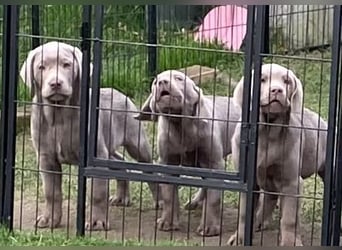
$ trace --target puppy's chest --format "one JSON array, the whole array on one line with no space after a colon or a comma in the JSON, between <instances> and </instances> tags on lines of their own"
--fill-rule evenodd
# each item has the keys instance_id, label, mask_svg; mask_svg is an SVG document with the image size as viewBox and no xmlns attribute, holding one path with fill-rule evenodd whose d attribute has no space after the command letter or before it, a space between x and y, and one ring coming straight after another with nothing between
<instances>
[{"instance_id":1,"label":"puppy's chest","mask_svg":"<svg viewBox=\"0 0 342 250\"><path fill-rule=\"evenodd\" d=\"M164 147L166 146L168 147L168 151L172 152L174 154L185 154L186 152L193 151L197 148L200 143L200 137L195 128L187 129L183 129L179 126L164 126L161 128L159 128L160 133L159 135L159 139L162 145L160 146Z\"/></svg>"},{"instance_id":2,"label":"puppy's chest","mask_svg":"<svg viewBox=\"0 0 342 250\"><path fill-rule=\"evenodd\" d=\"M78 163L79 155L79 133L78 124L74 124L72 125L68 124L64 124L62 125L56 126L56 137L55 144L57 157L59 162L63 164L76 164Z\"/></svg>"},{"instance_id":3,"label":"puppy's chest","mask_svg":"<svg viewBox=\"0 0 342 250\"><path fill-rule=\"evenodd\" d=\"M264 138L260 138L258 142L258 146L257 163L258 167L265 168L272 165L281 165L285 161L285 157L287 157L288 153L289 150L288 145L280 140L267 140Z\"/></svg>"},{"instance_id":4,"label":"puppy's chest","mask_svg":"<svg viewBox=\"0 0 342 250\"><path fill-rule=\"evenodd\" d=\"M170 141L169 139L169 144L172 149L173 150L177 152L177 153L184 154L187 152L194 151L198 146L200 142L200 140L199 136L194 133L188 133L184 132L182 133L177 132L179 133L172 135L174 136Z\"/></svg>"}]
</instances>

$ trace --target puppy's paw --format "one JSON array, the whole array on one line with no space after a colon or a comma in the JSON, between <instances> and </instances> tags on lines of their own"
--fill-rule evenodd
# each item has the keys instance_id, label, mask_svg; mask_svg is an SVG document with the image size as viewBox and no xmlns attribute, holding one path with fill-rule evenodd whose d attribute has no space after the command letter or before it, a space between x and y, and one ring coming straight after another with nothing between
<instances>
[{"instance_id":1,"label":"puppy's paw","mask_svg":"<svg viewBox=\"0 0 342 250\"><path fill-rule=\"evenodd\" d=\"M198 235L207 237L216 236L220 234L220 226L218 225L214 225L206 226L200 225L197 229L196 231Z\"/></svg>"},{"instance_id":2,"label":"puppy's paw","mask_svg":"<svg viewBox=\"0 0 342 250\"><path fill-rule=\"evenodd\" d=\"M109 204L112 206L116 206L129 207L131 205L130 198L127 196L122 196L124 197L118 196L111 196L109 199Z\"/></svg>"},{"instance_id":3,"label":"puppy's paw","mask_svg":"<svg viewBox=\"0 0 342 250\"><path fill-rule=\"evenodd\" d=\"M105 231L110 230L110 226L108 221L107 223L103 220L93 220L92 222L88 221L86 222L85 226L85 230L90 231Z\"/></svg>"},{"instance_id":4,"label":"puppy's paw","mask_svg":"<svg viewBox=\"0 0 342 250\"><path fill-rule=\"evenodd\" d=\"M60 218L54 218L54 220L52 224L49 216L43 215L39 215L36 220L35 225L39 228L49 228L47 227L53 228L57 228L60 224Z\"/></svg>"},{"instance_id":5,"label":"puppy's paw","mask_svg":"<svg viewBox=\"0 0 342 250\"><path fill-rule=\"evenodd\" d=\"M49 219L50 218L44 215L39 215L36 220L36 221L35 225L39 228L46 228L50 226Z\"/></svg>"},{"instance_id":6,"label":"puppy's paw","mask_svg":"<svg viewBox=\"0 0 342 250\"><path fill-rule=\"evenodd\" d=\"M172 222L162 217L160 218L158 218L157 222L158 228L159 230L164 231L175 231L179 230L179 222L177 221Z\"/></svg>"},{"instance_id":7,"label":"puppy's paw","mask_svg":"<svg viewBox=\"0 0 342 250\"><path fill-rule=\"evenodd\" d=\"M242 245L243 243L243 238L237 235L239 233L235 232L229 239L227 242L227 245L234 246Z\"/></svg>"},{"instance_id":8,"label":"puppy's paw","mask_svg":"<svg viewBox=\"0 0 342 250\"><path fill-rule=\"evenodd\" d=\"M195 210L202 207L202 203L203 203L202 201L193 200L189 201L189 202L185 204L184 209L187 210Z\"/></svg>"}]
</instances>

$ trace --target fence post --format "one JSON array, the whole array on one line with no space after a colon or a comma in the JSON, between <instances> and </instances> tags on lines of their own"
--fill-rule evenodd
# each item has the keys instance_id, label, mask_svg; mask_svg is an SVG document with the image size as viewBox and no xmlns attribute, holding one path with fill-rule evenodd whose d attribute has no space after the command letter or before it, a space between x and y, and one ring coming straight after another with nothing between
<instances>
[{"instance_id":1,"label":"fence post","mask_svg":"<svg viewBox=\"0 0 342 250\"><path fill-rule=\"evenodd\" d=\"M257 158L258 138L259 105L260 99L259 97L260 93L261 65L262 65L262 58L261 54L264 47L264 41L265 29L264 24L265 20L265 13L266 9L264 4L256 7L256 24L255 26L256 30L255 43L254 41L255 46L253 59L254 63L254 72L252 94L252 105L250 115L250 125L249 136L247 166L248 169L247 174L247 183L246 206L245 231L245 235L244 244L251 246L252 244L253 229L253 225L255 201L255 193L254 195L255 185L256 162ZM248 102L248 109L250 106Z\"/></svg>"},{"instance_id":2,"label":"fence post","mask_svg":"<svg viewBox=\"0 0 342 250\"><path fill-rule=\"evenodd\" d=\"M334 8L333 30L332 53L332 61L330 82L329 103L328 131L327 134L326 163L324 181L323 209L322 220L321 246L331 246L331 230L333 202L333 170L335 163L334 159L335 153L335 143L337 106L338 81L340 64L340 54L341 24L341 6L337 4Z\"/></svg>"},{"instance_id":3,"label":"fence post","mask_svg":"<svg viewBox=\"0 0 342 250\"><path fill-rule=\"evenodd\" d=\"M270 6L265 4L263 14L264 15L263 22L263 27L264 25L263 32L263 40L262 53L264 53L266 54L270 52L270 48L269 41L270 35L269 31L270 27L269 28L270 10L269 12Z\"/></svg>"},{"instance_id":4,"label":"fence post","mask_svg":"<svg viewBox=\"0 0 342 250\"><path fill-rule=\"evenodd\" d=\"M148 50L148 76L151 77L155 76L157 68L157 46L156 48L157 42L157 16L156 5L147 5L146 9L147 11L147 19L148 45L149 43Z\"/></svg>"},{"instance_id":5,"label":"fence post","mask_svg":"<svg viewBox=\"0 0 342 250\"><path fill-rule=\"evenodd\" d=\"M40 34L40 27L39 10L39 5L32 5L31 13L32 15L32 36L33 34L32 41L32 50L40 45L40 38L34 36L39 36Z\"/></svg>"},{"instance_id":6,"label":"fence post","mask_svg":"<svg viewBox=\"0 0 342 250\"><path fill-rule=\"evenodd\" d=\"M7 148L7 142L8 136L7 131L8 131L7 127L8 113L8 85L3 83L8 83L8 75L9 71L8 68L8 64L10 56L8 52L9 52L10 40L10 27L11 23L10 20L11 16L10 9L7 5L3 5L3 29L2 50L2 54L3 56L2 61L2 84L1 109L1 132L0 136L1 140L0 149L0 160L1 158L0 167L0 182L1 180L0 188L1 202L0 206L0 210L1 222L4 222L3 210L5 190L5 183L6 177L5 172L6 168Z\"/></svg>"},{"instance_id":7,"label":"fence post","mask_svg":"<svg viewBox=\"0 0 342 250\"><path fill-rule=\"evenodd\" d=\"M340 246L341 228L341 219L342 185L342 112L341 108L342 102L341 96L342 98L341 75L342 70L340 73L339 86L338 101L337 105L340 107L339 110L337 126L337 137L336 154L337 154L336 158L336 162L333 177L334 175L334 182L333 199L332 210L333 214L332 219L332 246ZM340 65L340 71L341 69L341 63Z\"/></svg>"},{"instance_id":8,"label":"fence post","mask_svg":"<svg viewBox=\"0 0 342 250\"><path fill-rule=\"evenodd\" d=\"M247 174L249 173L248 165L249 139L250 121L251 81L251 75L254 52L254 43L255 13L255 6L253 5L248 6L247 19L247 25L245 54L244 73L243 104L242 102L241 127L240 154L239 163L240 181L247 182L247 192L253 192L253 182L248 183L249 174L247 178ZM244 245L252 245L252 233L246 224L245 231L245 240ZM247 214L252 208L253 210L252 203L248 203L245 207L239 209L246 209ZM246 218L246 222L253 219L250 217ZM252 175L253 178L253 172Z\"/></svg>"},{"instance_id":9,"label":"fence post","mask_svg":"<svg viewBox=\"0 0 342 250\"><path fill-rule=\"evenodd\" d=\"M95 38L93 50L94 57L93 60L94 60L93 65L94 63L92 82L92 89L90 111L90 127L89 144L89 148L88 161L90 157L92 160L97 154L97 138L98 116L98 111L99 99L101 74L102 60L102 42L99 40L102 39L103 19L103 5L97 5L95 12L95 21L94 34Z\"/></svg>"},{"instance_id":10,"label":"fence post","mask_svg":"<svg viewBox=\"0 0 342 250\"><path fill-rule=\"evenodd\" d=\"M78 173L78 185L77 208L77 230L76 234L79 236L83 236L85 232L85 214L86 192L86 178L84 174L84 168L87 167L88 151L88 140L89 102L89 85L90 79L89 75L90 67L90 49L91 17L91 5L87 5L83 7L83 12L81 32L82 41L81 44L81 49L83 53L82 62L81 90L80 105L80 152L79 150L80 157Z\"/></svg>"},{"instance_id":11,"label":"fence post","mask_svg":"<svg viewBox=\"0 0 342 250\"><path fill-rule=\"evenodd\" d=\"M331 224L332 232L332 246L340 246L341 220L341 211L342 189L342 113L341 109L342 101L342 90L341 83L342 77L341 63L340 63L338 68L339 72L334 72L340 76L336 78L337 82L338 97L338 102L336 102L336 108L338 104L339 106L338 119L337 124L337 128L336 162L335 167L333 170L333 179L334 183L333 185L334 189L332 193L333 195L332 208L332 226ZM336 20L336 24L338 27L334 26L334 30L336 27L339 31L339 35L335 42L340 41L341 37L342 15L342 8L340 5L335 9L336 13L336 17L339 21ZM339 57L335 60L341 61L340 52Z\"/></svg>"},{"instance_id":12,"label":"fence post","mask_svg":"<svg viewBox=\"0 0 342 250\"><path fill-rule=\"evenodd\" d=\"M8 22L5 36L8 36L6 43L7 54L6 61L8 73L3 84L4 95L7 95L6 115L7 129L3 135L6 138L3 138L7 145L2 145L6 147L5 155L3 155L4 167L4 178L5 184L3 192L4 195L3 200L3 208L2 215L4 220L3 223L7 226L9 230L13 230L13 219L14 197L14 177L15 155L16 133L16 99L18 79L18 40L17 35L18 31L19 13L19 5L6 5L7 18L6 22Z\"/></svg>"}]
</instances>

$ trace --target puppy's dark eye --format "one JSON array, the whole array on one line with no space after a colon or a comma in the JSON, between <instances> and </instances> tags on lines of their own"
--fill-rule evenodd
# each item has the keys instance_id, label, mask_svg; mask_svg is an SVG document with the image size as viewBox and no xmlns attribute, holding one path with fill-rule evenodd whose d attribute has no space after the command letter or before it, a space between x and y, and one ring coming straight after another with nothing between
<instances>
[{"instance_id":1,"label":"puppy's dark eye","mask_svg":"<svg viewBox=\"0 0 342 250\"><path fill-rule=\"evenodd\" d=\"M184 81L184 79L180 76L175 76L175 79L178 81Z\"/></svg>"},{"instance_id":2,"label":"puppy's dark eye","mask_svg":"<svg viewBox=\"0 0 342 250\"><path fill-rule=\"evenodd\" d=\"M265 83L266 81L266 79L265 78L261 78L261 83Z\"/></svg>"},{"instance_id":3,"label":"puppy's dark eye","mask_svg":"<svg viewBox=\"0 0 342 250\"><path fill-rule=\"evenodd\" d=\"M45 66L43 65L39 65L38 69L39 67L39 70L45 70Z\"/></svg>"},{"instance_id":4,"label":"puppy's dark eye","mask_svg":"<svg viewBox=\"0 0 342 250\"><path fill-rule=\"evenodd\" d=\"M71 66L71 64L69 63L63 63L63 67L66 68L72 67Z\"/></svg>"},{"instance_id":5,"label":"puppy's dark eye","mask_svg":"<svg viewBox=\"0 0 342 250\"><path fill-rule=\"evenodd\" d=\"M284 84L288 84L286 85L291 84L291 80L289 79L284 79Z\"/></svg>"}]
</instances>

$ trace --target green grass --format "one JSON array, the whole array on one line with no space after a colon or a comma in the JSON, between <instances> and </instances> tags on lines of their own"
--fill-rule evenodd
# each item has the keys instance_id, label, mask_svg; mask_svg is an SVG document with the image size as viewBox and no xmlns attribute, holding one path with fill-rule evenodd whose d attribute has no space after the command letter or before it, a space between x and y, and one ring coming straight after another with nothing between
<instances>
[{"instance_id":1,"label":"green grass","mask_svg":"<svg viewBox=\"0 0 342 250\"><path fill-rule=\"evenodd\" d=\"M105 8L103 31L103 54L101 80L101 87L114 87L134 99L140 97L141 93L148 94L150 83L150 79L147 70L147 47L145 44L147 41L147 31L144 25L144 6L131 5L129 6L109 6ZM161 26L158 30L158 43L164 45L158 49L157 61L158 63L158 72L168 69L175 69L197 64L210 67L225 68L229 68L232 73L242 73L237 71L241 69L243 58L240 54L227 53L220 44L207 44L195 42L192 34L184 34L176 28L170 29ZM72 40L64 41L79 47L81 18L82 10L81 6L71 6L47 5L41 7L41 23L42 25L41 34L50 38L41 40L45 42L58 38L62 38L66 37ZM25 59L28 52L32 47L31 40L27 35L31 34L31 22L30 15L31 9L27 6L22 6L20 14L19 49L19 68ZM30 100L29 92L23 83L19 85L18 92L18 96L20 100ZM56 16L60 16L57 20Z\"/></svg>"},{"instance_id":2,"label":"green grass","mask_svg":"<svg viewBox=\"0 0 342 250\"><path fill-rule=\"evenodd\" d=\"M78 237L74 236L66 238L64 234L54 233L55 234L47 233L37 233L22 231L14 230L14 232L10 232L4 227L0 227L0 246L42 246L40 247L48 246L113 246L111 247L120 246L192 246L188 242L176 241L159 241L155 244L152 242L136 241L132 240L120 241L114 241L93 237Z\"/></svg>"}]
</instances>

